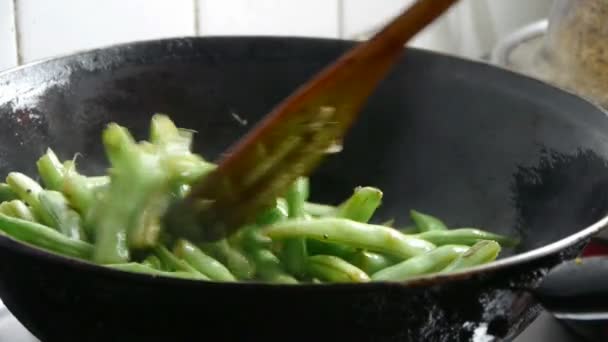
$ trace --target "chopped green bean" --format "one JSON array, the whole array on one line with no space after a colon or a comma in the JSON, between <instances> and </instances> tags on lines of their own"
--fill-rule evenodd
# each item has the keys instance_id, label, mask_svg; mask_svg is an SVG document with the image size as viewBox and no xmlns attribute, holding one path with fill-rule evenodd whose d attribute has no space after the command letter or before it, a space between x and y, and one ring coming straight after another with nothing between
<instances>
[{"instance_id":1,"label":"chopped green bean","mask_svg":"<svg viewBox=\"0 0 608 342\"><path fill-rule=\"evenodd\" d=\"M307 201L307 202L304 203L304 210L309 214L315 217L333 216L337 211L337 208L333 206L322 204Z\"/></svg>"},{"instance_id":2,"label":"chopped green bean","mask_svg":"<svg viewBox=\"0 0 608 342\"><path fill-rule=\"evenodd\" d=\"M54 152L48 147L46 152L36 163L39 174L46 188L51 190L60 191L63 185L64 171L63 165L58 158Z\"/></svg>"},{"instance_id":3,"label":"chopped green bean","mask_svg":"<svg viewBox=\"0 0 608 342\"><path fill-rule=\"evenodd\" d=\"M370 220L376 210L380 205L382 200L383 194L379 189L371 187L357 187L352 195L345 202L340 205L335 213L336 217L344 218L359 222L366 223ZM316 240L318 241L311 241L310 244L315 252L314 254L326 254L338 256L342 258L347 259L356 253L357 251L354 247L336 243Z\"/></svg>"},{"instance_id":4,"label":"chopped green bean","mask_svg":"<svg viewBox=\"0 0 608 342\"><path fill-rule=\"evenodd\" d=\"M471 246L482 240L493 240L506 247L512 247L518 244L519 240L501 235L473 228L459 228L443 231L429 231L418 234L412 236L428 241L436 245L457 244Z\"/></svg>"},{"instance_id":5,"label":"chopped green bean","mask_svg":"<svg viewBox=\"0 0 608 342\"><path fill-rule=\"evenodd\" d=\"M394 228L395 224L395 219L394 218L387 220L379 224L381 225L389 227Z\"/></svg>"},{"instance_id":6,"label":"chopped green bean","mask_svg":"<svg viewBox=\"0 0 608 342\"><path fill-rule=\"evenodd\" d=\"M0 183L0 202L8 201L16 199L20 198L18 196L11 188L7 183Z\"/></svg>"},{"instance_id":7,"label":"chopped green bean","mask_svg":"<svg viewBox=\"0 0 608 342\"><path fill-rule=\"evenodd\" d=\"M280 260L269 250L264 248L252 249L247 252L255 266L256 270L256 278L260 280L274 283L295 284L299 282L295 278L284 271L281 266Z\"/></svg>"},{"instance_id":8,"label":"chopped green bean","mask_svg":"<svg viewBox=\"0 0 608 342\"><path fill-rule=\"evenodd\" d=\"M93 246L83 241L71 239L62 234L50 227L37 223L1 214L0 215L0 231L1 231L18 240L35 245L48 250L69 256L84 259L90 259L93 250Z\"/></svg>"},{"instance_id":9,"label":"chopped green bean","mask_svg":"<svg viewBox=\"0 0 608 342\"><path fill-rule=\"evenodd\" d=\"M192 144L193 132L185 129L179 129L167 115L163 114L154 114L150 121L150 135L149 139L151 143L162 146L170 153L189 153Z\"/></svg>"},{"instance_id":10,"label":"chopped green bean","mask_svg":"<svg viewBox=\"0 0 608 342\"><path fill-rule=\"evenodd\" d=\"M149 255L149 256L145 258L142 262L142 264L146 265L155 269L162 270L162 264L159 258L155 255Z\"/></svg>"},{"instance_id":11,"label":"chopped green bean","mask_svg":"<svg viewBox=\"0 0 608 342\"><path fill-rule=\"evenodd\" d=\"M285 239L281 257L285 264L287 271L300 277L305 273L307 260L306 239L299 237ZM290 219L304 219L305 213L303 205L307 198L308 194L308 179L300 176L294 183L287 192L286 198L288 209L288 215Z\"/></svg>"},{"instance_id":12,"label":"chopped green bean","mask_svg":"<svg viewBox=\"0 0 608 342\"><path fill-rule=\"evenodd\" d=\"M179 271L193 273L203 277L208 278L192 266L185 261L177 257L164 246L160 245L154 248L153 251L154 254L160 261L163 269L169 271Z\"/></svg>"},{"instance_id":13,"label":"chopped green bean","mask_svg":"<svg viewBox=\"0 0 608 342\"><path fill-rule=\"evenodd\" d=\"M181 258L187 262L200 272L213 280L224 281L236 281L236 278L225 266L215 259L208 255L186 240L181 239L177 242L174 253L177 257Z\"/></svg>"},{"instance_id":14,"label":"chopped green bean","mask_svg":"<svg viewBox=\"0 0 608 342\"><path fill-rule=\"evenodd\" d=\"M352 195L349 199L339 206L336 216L339 217L348 219L359 222L366 223L370 220L377 208L381 205L383 194L379 189L372 187L357 187Z\"/></svg>"},{"instance_id":15,"label":"chopped green bean","mask_svg":"<svg viewBox=\"0 0 608 342\"><path fill-rule=\"evenodd\" d=\"M138 228L142 223L141 217L146 210L152 196L169 196L169 185L166 175L162 170L159 164L159 155L151 152L141 145L136 144L133 138L126 129L116 124L109 124L103 133L102 138L108 158L112 166L111 173L111 181L105 195L99 200L94 212L91 216L92 222L87 223L96 226L95 237L95 260L100 263L122 263L130 259L128 241L139 240L131 233L142 233Z\"/></svg>"},{"instance_id":16,"label":"chopped green bean","mask_svg":"<svg viewBox=\"0 0 608 342\"><path fill-rule=\"evenodd\" d=\"M501 248L499 244L495 241L484 240L478 242L457 258L445 268L441 272L453 272L491 262L495 260L500 252Z\"/></svg>"},{"instance_id":17,"label":"chopped green bean","mask_svg":"<svg viewBox=\"0 0 608 342\"><path fill-rule=\"evenodd\" d=\"M99 187L106 186L110 183L110 177L106 176L94 176L90 177L86 177L86 182L89 188L95 188Z\"/></svg>"},{"instance_id":18,"label":"chopped green bean","mask_svg":"<svg viewBox=\"0 0 608 342\"><path fill-rule=\"evenodd\" d=\"M263 229L265 234L272 239L282 239L294 237L304 237L329 242L339 243L354 247L388 254L403 258L407 258L430 251L435 247L432 243L412 236L407 236L392 228L377 225L367 224L340 218L321 218L313 220L290 220L276 223Z\"/></svg>"},{"instance_id":19,"label":"chopped green bean","mask_svg":"<svg viewBox=\"0 0 608 342\"><path fill-rule=\"evenodd\" d=\"M0 212L6 215L33 222L37 222L34 216L29 207L21 200L9 200L11 201L2 202L0 205Z\"/></svg>"},{"instance_id":20,"label":"chopped green bean","mask_svg":"<svg viewBox=\"0 0 608 342\"><path fill-rule=\"evenodd\" d=\"M367 282L371 280L365 272L344 260L338 257L329 255L316 255L308 257L308 272L310 276L329 282Z\"/></svg>"},{"instance_id":21,"label":"chopped green bean","mask_svg":"<svg viewBox=\"0 0 608 342\"><path fill-rule=\"evenodd\" d=\"M393 219L377 225L374 217L383 200L382 190L371 186L357 186L349 197L334 206L310 201L310 186L308 177L299 177L285 193L233 234L217 241L193 244L177 234L163 218L172 204L188 195L193 185L218 166L192 150L195 131L178 127L166 114L154 114L150 121L148 140L137 141L127 128L112 122L103 129L101 140L109 165L105 174L85 175L76 169L76 157L62 162L49 146L35 163L41 183L21 172L9 172L4 183L0 183L0 234L47 251L91 261L100 265L127 272L210 281L257 281L286 284L340 282L400 281L424 274L452 272L493 261L498 257L502 246L515 246L517 239L473 228L450 229L437 217L414 210L409 211L414 227L396 228Z\"/></svg>"},{"instance_id":22,"label":"chopped green bean","mask_svg":"<svg viewBox=\"0 0 608 342\"><path fill-rule=\"evenodd\" d=\"M409 235L414 234L420 233L419 229L418 227L414 225L409 225L411 226L407 226L398 229L401 233Z\"/></svg>"},{"instance_id":23,"label":"chopped green bean","mask_svg":"<svg viewBox=\"0 0 608 342\"><path fill-rule=\"evenodd\" d=\"M36 218L46 225L53 228L57 228L49 214L42 209L39 200L39 196L43 189L38 183L28 176L19 172L10 172L6 178L6 182L17 195L21 199L31 207Z\"/></svg>"},{"instance_id":24,"label":"chopped green bean","mask_svg":"<svg viewBox=\"0 0 608 342\"><path fill-rule=\"evenodd\" d=\"M128 243L131 248L138 249L146 249L155 246L158 242L161 231L161 213L163 213L169 205L170 201L169 196L153 194L149 198L145 209L139 218L137 224L133 225L128 235Z\"/></svg>"},{"instance_id":25,"label":"chopped green bean","mask_svg":"<svg viewBox=\"0 0 608 342\"><path fill-rule=\"evenodd\" d=\"M419 255L394 265L381 270L373 274L371 278L377 281L401 281L415 276L433 273L439 271L459 256L468 250L469 246L449 245L445 245L439 247L424 254Z\"/></svg>"},{"instance_id":26,"label":"chopped green bean","mask_svg":"<svg viewBox=\"0 0 608 342\"><path fill-rule=\"evenodd\" d=\"M330 243L315 239L307 239L307 250L310 255L333 255L344 259L348 259L358 252L357 248L347 245L336 243Z\"/></svg>"},{"instance_id":27,"label":"chopped green bean","mask_svg":"<svg viewBox=\"0 0 608 342\"><path fill-rule=\"evenodd\" d=\"M204 243L199 246L203 251L220 262L227 267L229 271L235 275L239 279L251 279L253 276L255 271L254 267L248 259L238 250L230 245L227 240L223 239L216 242L210 243Z\"/></svg>"},{"instance_id":28,"label":"chopped green bean","mask_svg":"<svg viewBox=\"0 0 608 342\"><path fill-rule=\"evenodd\" d=\"M72 207L84 216L88 213L88 211L95 202L96 199L94 190L88 185L86 177L75 172L70 172L64 177L61 191L68 200Z\"/></svg>"},{"instance_id":29,"label":"chopped green bean","mask_svg":"<svg viewBox=\"0 0 608 342\"><path fill-rule=\"evenodd\" d=\"M53 222L53 226L57 228L63 234L73 239L87 241L86 235L82 226L80 217L77 212L68 207L67 199L59 192L51 190L40 191L39 198L41 208L45 213Z\"/></svg>"},{"instance_id":30,"label":"chopped green bean","mask_svg":"<svg viewBox=\"0 0 608 342\"><path fill-rule=\"evenodd\" d=\"M293 276L285 272L278 257L270 250L272 242L268 237L261 234L259 227L255 226L243 227L238 243L242 246L246 256L254 266L255 271L254 278L258 280L276 283L294 284L299 282Z\"/></svg>"},{"instance_id":31,"label":"chopped green bean","mask_svg":"<svg viewBox=\"0 0 608 342\"><path fill-rule=\"evenodd\" d=\"M410 215L415 224L420 232L435 231L443 231L448 229L444 222L437 218L433 216L419 212L415 210L411 210Z\"/></svg>"},{"instance_id":32,"label":"chopped green bean","mask_svg":"<svg viewBox=\"0 0 608 342\"><path fill-rule=\"evenodd\" d=\"M400 260L393 257L367 251L358 251L347 260L362 270L368 274L373 274L379 271L395 264Z\"/></svg>"},{"instance_id":33,"label":"chopped green bean","mask_svg":"<svg viewBox=\"0 0 608 342\"><path fill-rule=\"evenodd\" d=\"M266 210L261 212L256 219L256 223L261 226L270 224L287 219L289 216L286 200L281 201L277 200L276 205Z\"/></svg>"}]
</instances>

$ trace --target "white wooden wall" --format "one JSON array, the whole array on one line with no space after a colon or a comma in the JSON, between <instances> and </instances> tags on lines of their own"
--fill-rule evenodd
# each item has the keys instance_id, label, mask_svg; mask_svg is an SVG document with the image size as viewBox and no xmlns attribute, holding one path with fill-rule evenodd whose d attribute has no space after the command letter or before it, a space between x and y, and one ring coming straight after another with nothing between
<instances>
[{"instance_id":1,"label":"white wooden wall","mask_svg":"<svg viewBox=\"0 0 608 342\"><path fill-rule=\"evenodd\" d=\"M0 0L0 70L39 59L105 45L136 40L195 35L249 35L253 34L348 38L363 37L406 6L413 0ZM489 51L497 39L521 25L547 15L551 0L463 0L451 12L416 38L412 45L475 58Z\"/></svg>"}]
</instances>

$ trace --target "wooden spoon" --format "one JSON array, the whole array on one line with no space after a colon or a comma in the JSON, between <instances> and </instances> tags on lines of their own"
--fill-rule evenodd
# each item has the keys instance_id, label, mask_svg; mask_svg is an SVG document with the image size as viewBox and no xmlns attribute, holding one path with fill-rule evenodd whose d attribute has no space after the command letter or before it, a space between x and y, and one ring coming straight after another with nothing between
<instances>
[{"instance_id":1,"label":"wooden spoon","mask_svg":"<svg viewBox=\"0 0 608 342\"><path fill-rule=\"evenodd\" d=\"M232 234L240 227L252 221L256 214L273 203L278 196L282 196L297 177L309 175L318 165L334 144L339 144L354 121L364 103L403 52L407 41L453 5L458 0L420 0L408 8L369 40L355 46L300 87L277 106L257 125L241 139L219 160L217 168L194 185L187 197L171 206L165 217L165 227L174 234L196 241L214 241Z\"/></svg>"}]
</instances>

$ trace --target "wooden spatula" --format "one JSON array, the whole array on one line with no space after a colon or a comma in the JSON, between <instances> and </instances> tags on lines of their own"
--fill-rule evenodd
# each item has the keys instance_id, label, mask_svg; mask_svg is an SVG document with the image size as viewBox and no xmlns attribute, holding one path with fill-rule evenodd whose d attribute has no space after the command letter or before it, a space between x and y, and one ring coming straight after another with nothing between
<instances>
[{"instance_id":1,"label":"wooden spatula","mask_svg":"<svg viewBox=\"0 0 608 342\"><path fill-rule=\"evenodd\" d=\"M193 186L189 195L183 200L173 205L165 216L165 225L171 233L196 241L212 241L226 237L253 220L254 216L283 194L297 177L309 175L323 159L330 147L341 141L356 118L361 107L404 50L406 42L454 4L458 0L420 0L411 6L368 41L363 42L348 51L285 99L219 160L217 168Z\"/></svg>"}]
</instances>

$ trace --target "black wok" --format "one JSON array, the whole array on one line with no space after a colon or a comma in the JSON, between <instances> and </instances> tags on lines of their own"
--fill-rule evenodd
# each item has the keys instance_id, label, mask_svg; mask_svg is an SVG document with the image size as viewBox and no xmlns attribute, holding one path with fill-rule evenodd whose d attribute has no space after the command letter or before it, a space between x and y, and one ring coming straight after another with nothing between
<instances>
[{"instance_id":1,"label":"black wok","mask_svg":"<svg viewBox=\"0 0 608 342\"><path fill-rule=\"evenodd\" d=\"M521 238L522 244L495 263L455 275L417 279L405 284L317 285L218 284L123 273L53 255L0 236L0 296L8 308L32 333L44 341L339 340L350 341L467 341L480 331L508 341L534 319L541 308L532 292L550 268L578 255L591 236L608 224L608 119L602 111L580 98L540 82L483 64L409 48L401 61L373 95L339 154L332 155L312 177L312 198L317 201L337 203L359 185L379 186L386 194L377 220L393 218L405 225L410 207L437 215L451 226L473 226ZM80 152L80 163L86 173L100 173L107 165L100 145L100 131L108 121L118 121L143 139L152 113L169 113L180 126L197 129L195 151L214 159L294 88L353 44L348 41L296 38L225 38L172 39L121 45L39 62L0 74L0 173L19 170L36 177L35 161L49 145L65 160Z\"/></svg>"}]
</instances>

